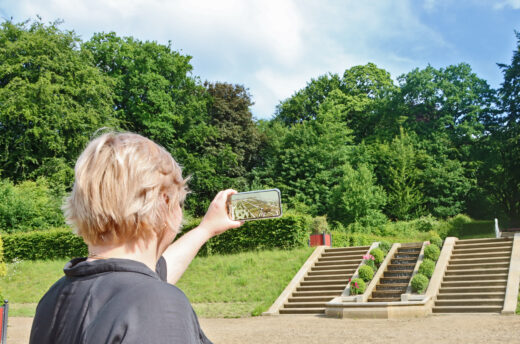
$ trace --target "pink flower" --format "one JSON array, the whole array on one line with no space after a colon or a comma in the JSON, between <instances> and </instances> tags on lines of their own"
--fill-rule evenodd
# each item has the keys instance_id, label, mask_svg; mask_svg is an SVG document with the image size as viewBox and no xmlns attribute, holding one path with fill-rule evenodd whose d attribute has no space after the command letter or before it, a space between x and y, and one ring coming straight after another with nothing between
<instances>
[{"instance_id":1,"label":"pink flower","mask_svg":"<svg viewBox=\"0 0 520 344\"><path fill-rule=\"evenodd\" d=\"M358 288L358 284L359 283L355 282L355 288Z\"/></svg>"},{"instance_id":2,"label":"pink flower","mask_svg":"<svg viewBox=\"0 0 520 344\"><path fill-rule=\"evenodd\" d=\"M372 255L371 260L375 260L375 259Z\"/></svg>"}]
</instances>

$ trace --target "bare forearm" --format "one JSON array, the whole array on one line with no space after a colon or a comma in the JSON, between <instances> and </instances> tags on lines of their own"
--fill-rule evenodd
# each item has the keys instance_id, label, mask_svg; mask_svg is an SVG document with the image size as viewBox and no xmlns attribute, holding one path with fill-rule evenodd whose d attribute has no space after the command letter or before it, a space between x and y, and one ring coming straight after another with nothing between
<instances>
[{"instance_id":1,"label":"bare forearm","mask_svg":"<svg viewBox=\"0 0 520 344\"><path fill-rule=\"evenodd\" d=\"M176 284L202 246L211 236L205 228L199 226L190 231L177 240L167 248L163 255L167 264L167 281L172 284Z\"/></svg>"}]
</instances>

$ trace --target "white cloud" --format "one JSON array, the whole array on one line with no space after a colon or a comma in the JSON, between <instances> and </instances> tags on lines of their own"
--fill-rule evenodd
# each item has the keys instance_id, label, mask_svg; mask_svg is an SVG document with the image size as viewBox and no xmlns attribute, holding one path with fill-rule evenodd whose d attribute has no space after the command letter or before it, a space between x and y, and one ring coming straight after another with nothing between
<instances>
[{"instance_id":1,"label":"white cloud","mask_svg":"<svg viewBox=\"0 0 520 344\"><path fill-rule=\"evenodd\" d=\"M520 9L520 0L504 0L498 3L493 6L494 9L502 9L509 6L510 7L514 9Z\"/></svg>"},{"instance_id":2,"label":"white cloud","mask_svg":"<svg viewBox=\"0 0 520 344\"><path fill-rule=\"evenodd\" d=\"M174 49L193 56L194 73L203 79L240 83L249 88L256 104L253 109L257 117L268 118L273 114L276 104L304 86L311 78L330 72L342 74L344 70L354 65L374 62L395 75L418 65L417 60L438 48L451 49L442 36L420 22L412 7L412 0L328 1L294 0L252 0L248 1L232 0L175 0L19 0L7 6L1 4L2 13L15 17L15 22L40 14L46 22L61 18L65 20L64 28L76 30L86 41L94 32L113 31L122 36L132 36L144 40L156 40L164 44L171 39ZM425 6L434 6L434 0L426 0Z\"/></svg>"}]
</instances>

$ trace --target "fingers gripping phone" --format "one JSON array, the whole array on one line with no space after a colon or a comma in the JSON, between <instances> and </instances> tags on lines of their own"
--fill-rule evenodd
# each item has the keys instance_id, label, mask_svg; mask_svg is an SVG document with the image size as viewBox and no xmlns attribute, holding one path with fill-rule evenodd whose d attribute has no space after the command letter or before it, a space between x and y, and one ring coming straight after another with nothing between
<instances>
[{"instance_id":1,"label":"fingers gripping phone","mask_svg":"<svg viewBox=\"0 0 520 344\"><path fill-rule=\"evenodd\" d=\"M262 190L238 193L230 196L227 201L229 217L233 220L246 221L282 217L281 196L279 189L271 189L269 190Z\"/></svg>"}]
</instances>

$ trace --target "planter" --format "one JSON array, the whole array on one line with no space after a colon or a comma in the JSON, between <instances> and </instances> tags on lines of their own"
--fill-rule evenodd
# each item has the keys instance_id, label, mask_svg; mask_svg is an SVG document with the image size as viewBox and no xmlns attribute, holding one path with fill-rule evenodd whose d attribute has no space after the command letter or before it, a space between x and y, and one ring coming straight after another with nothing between
<instances>
[{"instance_id":1,"label":"planter","mask_svg":"<svg viewBox=\"0 0 520 344\"><path fill-rule=\"evenodd\" d=\"M310 237L309 244L311 247L324 245L325 246L332 246L332 235L327 233L323 233L319 234L311 234Z\"/></svg>"},{"instance_id":2,"label":"planter","mask_svg":"<svg viewBox=\"0 0 520 344\"><path fill-rule=\"evenodd\" d=\"M3 304L0 308L0 342L1 344L5 344L6 343L7 333L8 311L8 307L9 308L7 299L6 301L5 299Z\"/></svg>"}]
</instances>

